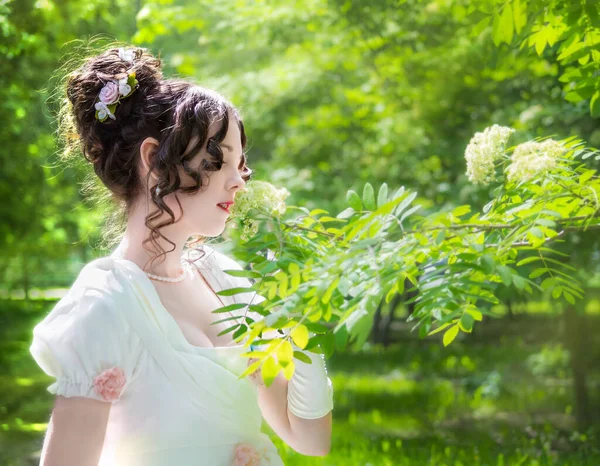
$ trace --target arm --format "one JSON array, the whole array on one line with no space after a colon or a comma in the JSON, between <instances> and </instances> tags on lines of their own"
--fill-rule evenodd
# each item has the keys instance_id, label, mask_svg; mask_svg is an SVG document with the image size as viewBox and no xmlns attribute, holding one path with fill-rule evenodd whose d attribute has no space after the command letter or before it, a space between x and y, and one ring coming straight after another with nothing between
<instances>
[{"instance_id":1,"label":"arm","mask_svg":"<svg viewBox=\"0 0 600 466\"><path fill-rule=\"evenodd\" d=\"M298 453L308 456L324 456L328 454L331 447L332 425L332 411L317 419L305 419L297 416L288 409L288 388L289 382L281 370L269 388L264 385L258 385L258 402L263 416L269 425L281 439ZM263 334L263 338L277 338L282 336L276 331L272 330Z\"/></svg>"},{"instance_id":2,"label":"arm","mask_svg":"<svg viewBox=\"0 0 600 466\"><path fill-rule=\"evenodd\" d=\"M60 395L56 397L41 455L40 466L97 466L99 461L103 445L111 404L93 399L81 397L64 397Z\"/></svg>"},{"instance_id":3,"label":"arm","mask_svg":"<svg viewBox=\"0 0 600 466\"><path fill-rule=\"evenodd\" d=\"M263 416L269 425L281 439L298 453L308 456L324 456L329 453L331 444L332 426L332 415L331 411L323 417L318 419L303 419L296 416L288 410L287 391L289 381L285 377L281 371L270 387L258 386L258 401Z\"/></svg>"}]
</instances>

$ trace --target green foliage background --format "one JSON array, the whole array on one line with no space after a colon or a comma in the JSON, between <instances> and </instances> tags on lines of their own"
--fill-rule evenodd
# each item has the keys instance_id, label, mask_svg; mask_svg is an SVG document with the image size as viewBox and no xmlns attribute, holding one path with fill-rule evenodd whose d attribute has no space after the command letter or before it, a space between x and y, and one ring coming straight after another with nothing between
<instances>
[{"instance_id":1,"label":"green foliage background","mask_svg":"<svg viewBox=\"0 0 600 466\"><path fill-rule=\"evenodd\" d=\"M69 285L84 262L104 252L99 247L106 213L85 200L80 188L87 166L65 167L57 163L53 97L56 74L75 42L99 35L145 46L162 56L166 76L185 76L223 93L240 108L250 139L249 163L257 178L284 185L292 194L287 203L338 212L346 206L346 190L361 192L365 182L407 187L419 193L418 202L431 213L466 204L481 206L491 197L488 189L470 185L465 177L464 150L473 133L495 123L517 128L516 140L555 135L558 140L575 134L593 146L600 146L600 79L600 7L594 1L568 2L537 0L332 1L246 1L7 0L0 2L0 100L0 147L0 195L0 272L6 293ZM15 388L15 362L25 360L31 319L13 322L14 315L41 316L47 308L18 307L12 303L1 308L8 329L21 329L5 339L7 355L2 367L7 377L5 387ZM400 463L401 451L372 460L372 464L425 464L428 457L435 464L503 464L485 441L472 437L468 444L481 444L486 453L443 453L450 441L434 452ZM589 288L597 286L598 247L594 236L575 234L566 248ZM556 464L561 455L518 455L512 446L503 453L524 464ZM20 399L4 406L5 431L27 432L16 428L13 405L24 406ZM585 443L570 426L571 443L568 452L576 451ZM346 454L356 464L367 464L368 453L354 451ZM39 410L24 416L30 426L45 422ZM32 396L38 404L43 381L33 382ZM553 401L555 410L563 411L568 395ZM377 409L383 410L399 400L382 398ZM389 449L401 435L390 434L386 432ZM545 361L558 351L555 346L545 349ZM431 409L441 409L444 390ZM409 403L419 403L419 394L413 390ZM545 452L542 441L533 451ZM377 375L360 383L376 383Z\"/></svg>"}]
</instances>

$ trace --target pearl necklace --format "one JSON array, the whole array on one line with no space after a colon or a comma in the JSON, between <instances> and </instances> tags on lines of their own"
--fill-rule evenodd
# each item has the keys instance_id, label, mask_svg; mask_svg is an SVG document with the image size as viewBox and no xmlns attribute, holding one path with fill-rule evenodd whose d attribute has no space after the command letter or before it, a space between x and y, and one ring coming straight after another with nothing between
<instances>
[{"instance_id":1,"label":"pearl necklace","mask_svg":"<svg viewBox=\"0 0 600 466\"><path fill-rule=\"evenodd\" d=\"M190 268L190 264L186 261L182 260L181 263L184 269L182 274L180 276L176 277L161 276L153 274L149 272L145 272L146 275L152 279L165 282L173 283L180 282L184 280Z\"/></svg>"}]
</instances>

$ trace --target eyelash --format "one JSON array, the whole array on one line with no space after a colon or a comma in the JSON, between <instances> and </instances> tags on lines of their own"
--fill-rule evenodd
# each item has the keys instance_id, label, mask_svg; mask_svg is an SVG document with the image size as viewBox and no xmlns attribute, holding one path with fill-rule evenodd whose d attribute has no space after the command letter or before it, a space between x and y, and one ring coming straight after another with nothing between
<instances>
[{"instance_id":1,"label":"eyelash","mask_svg":"<svg viewBox=\"0 0 600 466\"><path fill-rule=\"evenodd\" d=\"M246 182L250 180L252 177L254 172L251 168L246 165L242 170L249 172L247 175L243 175L242 177ZM203 158L202 162L202 166L206 168L210 167L211 163L211 162ZM221 164L221 165L225 165L226 163L224 160Z\"/></svg>"}]
</instances>

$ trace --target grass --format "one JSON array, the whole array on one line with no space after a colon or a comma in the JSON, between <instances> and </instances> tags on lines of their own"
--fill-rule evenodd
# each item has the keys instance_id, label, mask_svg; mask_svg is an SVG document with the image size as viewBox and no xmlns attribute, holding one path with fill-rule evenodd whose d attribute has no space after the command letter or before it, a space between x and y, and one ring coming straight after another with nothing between
<instances>
[{"instance_id":1,"label":"grass","mask_svg":"<svg viewBox=\"0 0 600 466\"><path fill-rule=\"evenodd\" d=\"M534 347L526 347L517 336L512 345L500 346L496 344L456 345L443 349L434 343L418 342L399 344L386 350L375 347L353 355L336 355L327 363L335 389L334 427L332 449L329 455L323 458L302 458L276 438L285 465L434 465L438 466L559 465L600 465L600 453L593 438L577 433L569 414L571 401L570 386L564 383L547 385L547 377L533 376L529 357L538 353Z\"/></svg>"},{"instance_id":2,"label":"grass","mask_svg":"<svg viewBox=\"0 0 600 466\"><path fill-rule=\"evenodd\" d=\"M334 384L334 415L332 449L327 457L307 457L298 454L280 440L265 422L263 426L278 448L286 466L303 465L478 466L600 465L597 428L585 433L577 432L574 426L568 354L560 343L560 329L552 315L541 315L536 312L531 318L520 315L515 323L496 320L483 324L479 332L444 348L437 339L417 340L403 332L397 344L387 348L366 344L360 352L336 354L328 361L328 372ZM36 465L53 398L45 389L52 381L42 373L30 356L28 350L33 326L55 302L7 300L0 303L0 464L8 466ZM589 373L590 394L596 393L600 373Z\"/></svg>"}]
</instances>

